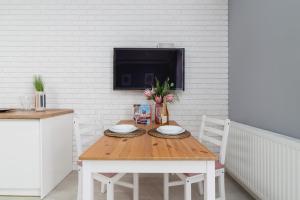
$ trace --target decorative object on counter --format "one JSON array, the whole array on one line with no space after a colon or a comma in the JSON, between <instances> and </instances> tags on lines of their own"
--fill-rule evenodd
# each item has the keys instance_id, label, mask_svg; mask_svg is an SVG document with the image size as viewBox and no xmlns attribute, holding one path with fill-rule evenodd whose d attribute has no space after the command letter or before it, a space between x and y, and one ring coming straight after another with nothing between
<instances>
[{"instance_id":1,"label":"decorative object on counter","mask_svg":"<svg viewBox=\"0 0 300 200\"><path fill-rule=\"evenodd\" d=\"M150 135L154 137L169 139L181 139L185 138L190 137L191 133L190 132L186 130L183 132L179 134L165 134L161 133L154 128L154 129L149 130L148 133Z\"/></svg>"},{"instance_id":2,"label":"decorative object on counter","mask_svg":"<svg viewBox=\"0 0 300 200\"><path fill-rule=\"evenodd\" d=\"M140 136L146 133L146 130L144 129L138 128L140 129L137 129L129 133L117 133L112 131L108 129L104 131L104 135L106 136L113 137L126 138L130 138Z\"/></svg>"},{"instance_id":3,"label":"decorative object on counter","mask_svg":"<svg viewBox=\"0 0 300 200\"><path fill-rule=\"evenodd\" d=\"M152 112L151 105L149 104L134 104L133 106L133 110L134 114L133 118L137 124L141 124L150 125L152 121Z\"/></svg>"},{"instance_id":4,"label":"decorative object on counter","mask_svg":"<svg viewBox=\"0 0 300 200\"><path fill-rule=\"evenodd\" d=\"M44 91L44 84L42 79L40 75L34 77L34 85L36 93L35 94L35 111L45 111L46 109L46 95Z\"/></svg>"},{"instance_id":5,"label":"decorative object on counter","mask_svg":"<svg viewBox=\"0 0 300 200\"><path fill-rule=\"evenodd\" d=\"M23 110L28 111L32 109L33 109L33 96L31 95L24 95L19 97L21 106L22 111Z\"/></svg>"},{"instance_id":6,"label":"decorative object on counter","mask_svg":"<svg viewBox=\"0 0 300 200\"><path fill-rule=\"evenodd\" d=\"M169 120L169 115L167 107L167 103L173 103L175 100L175 96L170 90L174 87L174 83L170 83L170 81L168 77L162 84L156 77L155 85L150 89L145 89L144 94L147 98L147 99L152 100L155 102L155 122L158 124L167 124ZM162 113L163 115L163 122L162 119Z\"/></svg>"}]
</instances>

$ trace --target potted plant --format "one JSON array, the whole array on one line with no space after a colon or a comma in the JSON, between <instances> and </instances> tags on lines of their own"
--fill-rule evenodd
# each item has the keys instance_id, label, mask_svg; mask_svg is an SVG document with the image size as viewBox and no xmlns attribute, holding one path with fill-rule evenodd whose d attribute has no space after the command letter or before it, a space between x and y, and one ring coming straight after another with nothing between
<instances>
[{"instance_id":1,"label":"potted plant","mask_svg":"<svg viewBox=\"0 0 300 200\"><path fill-rule=\"evenodd\" d=\"M35 111L45 111L46 107L46 95L44 91L44 84L42 79L41 76L37 75L38 76L34 76L34 82L33 82L35 90Z\"/></svg>"},{"instance_id":2,"label":"potted plant","mask_svg":"<svg viewBox=\"0 0 300 200\"><path fill-rule=\"evenodd\" d=\"M175 99L175 95L171 92L171 90L174 86L174 83L170 83L170 81L168 77L164 82L161 83L156 77L155 84L151 89L145 89L144 94L147 98L149 100L153 100L155 103L155 122L157 123L161 123L161 111L164 102L167 103L173 103Z\"/></svg>"}]
</instances>

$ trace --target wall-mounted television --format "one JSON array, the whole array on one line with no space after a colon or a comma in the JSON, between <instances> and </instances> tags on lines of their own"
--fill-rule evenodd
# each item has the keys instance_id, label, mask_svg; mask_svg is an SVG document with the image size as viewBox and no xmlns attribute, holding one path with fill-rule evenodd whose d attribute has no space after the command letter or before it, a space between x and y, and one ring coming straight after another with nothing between
<instances>
[{"instance_id":1,"label":"wall-mounted television","mask_svg":"<svg viewBox=\"0 0 300 200\"><path fill-rule=\"evenodd\" d=\"M147 88L150 88L153 84L156 78L161 81L165 81L168 77L171 80L169 81L174 83L174 89L184 90L184 48L114 48L113 69L113 90L139 90Z\"/></svg>"}]
</instances>

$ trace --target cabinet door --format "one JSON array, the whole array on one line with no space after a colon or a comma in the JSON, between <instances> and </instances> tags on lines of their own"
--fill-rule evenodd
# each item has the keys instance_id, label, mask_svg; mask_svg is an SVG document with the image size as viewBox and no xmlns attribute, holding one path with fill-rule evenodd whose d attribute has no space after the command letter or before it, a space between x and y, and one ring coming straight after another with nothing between
<instances>
[{"instance_id":1,"label":"cabinet door","mask_svg":"<svg viewBox=\"0 0 300 200\"><path fill-rule=\"evenodd\" d=\"M39 143L39 120L20 120L16 119L8 120L0 120L0 190L0 195L39 195L40 187L40 175L39 160L40 156Z\"/></svg>"},{"instance_id":2,"label":"cabinet door","mask_svg":"<svg viewBox=\"0 0 300 200\"><path fill-rule=\"evenodd\" d=\"M42 177L41 178L41 196L42 198L46 195L60 182L72 171L72 145L73 123L73 114L68 114L44 119L41 119L40 125L41 133L41 159L42 163L41 170Z\"/></svg>"}]
</instances>

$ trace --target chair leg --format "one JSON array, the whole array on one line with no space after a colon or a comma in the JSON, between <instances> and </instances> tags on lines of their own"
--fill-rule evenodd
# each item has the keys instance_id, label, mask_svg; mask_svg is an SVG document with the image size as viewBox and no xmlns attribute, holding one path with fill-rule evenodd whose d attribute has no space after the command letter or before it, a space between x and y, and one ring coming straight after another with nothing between
<instances>
[{"instance_id":1,"label":"chair leg","mask_svg":"<svg viewBox=\"0 0 300 200\"><path fill-rule=\"evenodd\" d=\"M222 175L218 177L219 192L220 198L221 200L225 200L226 196L225 198L225 180L224 173L222 173Z\"/></svg>"},{"instance_id":2,"label":"chair leg","mask_svg":"<svg viewBox=\"0 0 300 200\"><path fill-rule=\"evenodd\" d=\"M105 188L105 184L103 183L101 183L101 193L105 193L106 189Z\"/></svg>"},{"instance_id":3,"label":"chair leg","mask_svg":"<svg viewBox=\"0 0 300 200\"><path fill-rule=\"evenodd\" d=\"M200 195L203 195L204 193L204 182L202 181L198 183L198 187Z\"/></svg>"},{"instance_id":4,"label":"chair leg","mask_svg":"<svg viewBox=\"0 0 300 200\"><path fill-rule=\"evenodd\" d=\"M205 177L203 183L204 181L204 188L203 186L204 190L204 199L206 200L207 199L207 195L206 190L207 192L207 187L206 174L204 175Z\"/></svg>"},{"instance_id":5,"label":"chair leg","mask_svg":"<svg viewBox=\"0 0 300 200\"><path fill-rule=\"evenodd\" d=\"M81 200L82 198L82 174L81 169L78 169L78 185L77 196L77 200Z\"/></svg>"},{"instance_id":6,"label":"chair leg","mask_svg":"<svg viewBox=\"0 0 300 200\"><path fill-rule=\"evenodd\" d=\"M137 173L134 173L133 176L133 200L138 200L139 198L139 178Z\"/></svg>"},{"instance_id":7,"label":"chair leg","mask_svg":"<svg viewBox=\"0 0 300 200\"><path fill-rule=\"evenodd\" d=\"M107 200L114 200L114 184L113 183L109 181L107 184Z\"/></svg>"},{"instance_id":8,"label":"chair leg","mask_svg":"<svg viewBox=\"0 0 300 200\"><path fill-rule=\"evenodd\" d=\"M191 200L191 184L189 180L186 180L184 188L184 196L185 194L184 200Z\"/></svg>"},{"instance_id":9,"label":"chair leg","mask_svg":"<svg viewBox=\"0 0 300 200\"><path fill-rule=\"evenodd\" d=\"M163 179L164 183L163 181L164 186L163 184L164 192L164 200L169 200L169 189L168 185L169 181L169 174L168 173L164 173L164 181Z\"/></svg>"}]
</instances>

